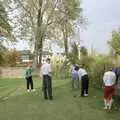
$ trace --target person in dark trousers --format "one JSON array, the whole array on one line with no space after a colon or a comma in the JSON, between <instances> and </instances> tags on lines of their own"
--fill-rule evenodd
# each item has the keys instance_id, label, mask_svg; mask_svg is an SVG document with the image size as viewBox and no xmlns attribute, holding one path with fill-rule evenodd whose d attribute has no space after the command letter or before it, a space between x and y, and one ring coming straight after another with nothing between
<instances>
[{"instance_id":1,"label":"person in dark trousers","mask_svg":"<svg viewBox=\"0 0 120 120\"><path fill-rule=\"evenodd\" d=\"M52 85L51 72L52 72L50 63L50 59L48 58L47 58L45 63L41 66L41 70L40 71L43 81L43 87L44 99L48 99L52 100L53 99L52 92Z\"/></svg>"},{"instance_id":2,"label":"person in dark trousers","mask_svg":"<svg viewBox=\"0 0 120 120\"><path fill-rule=\"evenodd\" d=\"M113 68L112 70L116 75L116 86L118 84L120 77L120 67L115 67L117 68Z\"/></svg>"},{"instance_id":3,"label":"person in dark trousers","mask_svg":"<svg viewBox=\"0 0 120 120\"><path fill-rule=\"evenodd\" d=\"M86 96L87 98L88 94L89 80L88 74L86 70L84 69L82 65L80 65L80 69L78 71L79 78L81 81L81 97L82 97Z\"/></svg>"},{"instance_id":4,"label":"person in dark trousers","mask_svg":"<svg viewBox=\"0 0 120 120\"><path fill-rule=\"evenodd\" d=\"M33 89L33 85L32 72L32 65L30 63L27 68L25 70L25 77L27 85L27 90L28 92L33 91L35 91L34 87Z\"/></svg>"}]
</instances>

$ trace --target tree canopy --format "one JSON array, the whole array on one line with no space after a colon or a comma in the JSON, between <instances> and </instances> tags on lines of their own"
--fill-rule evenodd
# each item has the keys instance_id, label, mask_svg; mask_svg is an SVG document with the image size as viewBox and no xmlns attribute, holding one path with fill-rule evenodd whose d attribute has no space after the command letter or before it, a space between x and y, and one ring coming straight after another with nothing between
<instances>
[{"instance_id":1,"label":"tree canopy","mask_svg":"<svg viewBox=\"0 0 120 120\"><path fill-rule=\"evenodd\" d=\"M110 41L108 41L108 43L112 50L115 54L120 54L120 30L115 31L115 29L112 33L112 37Z\"/></svg>"},{"instance_id":2,"label":"tree canopy","mask_svg":"<svg viewBox=\"0 0 120 120\"><path fill-rule=\"evenodd\" d=\"M2 1L0 1L0 34L4 36L10 35L11 33L11 27L8 21L8 18L7 13L4 6Z\"/></svg>"}]
</instances>

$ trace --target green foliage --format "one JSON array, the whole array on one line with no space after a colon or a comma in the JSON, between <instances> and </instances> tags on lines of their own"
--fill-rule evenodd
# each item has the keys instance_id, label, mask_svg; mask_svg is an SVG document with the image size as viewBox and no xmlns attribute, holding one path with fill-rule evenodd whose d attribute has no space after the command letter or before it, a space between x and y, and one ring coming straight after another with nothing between
<instances>
[{"instance_id":1,"label":"green foliage","mask_svg":"<svg viewBox=\"0 0 120 120\"><path fill-rule=\"evenodd\" d=\"M90 66L94 61L94 58L91 56L86 56L82 55L78 63L79 64L84 65L85 68L89 70Z\"/></svg>"},{"instance_id":2,"label":"green foliage","mask_svg":"<svg viewBox=\"0 0 120 120\"><path fill-rule=\"evenodd\" d=\"M108 42L109 45L116 54L120 54L120 30L116 31L113 31L112 34L112 39L109 41Z\"/></svg>"},{"instance_id":3,"label":"green foliage","mask_svg":"<svg viewBox=\"0 0 120 120\"><path fill-rule=\"evenodd\" d=\"M109 69L107 68L113 67L112 60L111 58L107 56L102 56L100 55L96 57L95 56L93 61L89 66L89 73L91 84L93 84L95 87L102 88L103 84L103 76L105 71Z\"/></svg>"},{"instance_id":4,"label":"green foliage","mask_svg":"<svg viewBox=\"0 0 120 120\"><path fill-rule=\"evenodd\" d=\"M1 34L2 34L6 36L6 35L10 35L11 33L11 27L9 23L7 17L8 19L7 12L6 13L5 9L3 5L3 2L0 1L0 30Z\"/></svg>"},{"instance_id":5,"label":"green foliage","mask_svg":"<svg viewBox=\"0 0 120 120\"><path fill-rule=\"evenodd\" d=\"M80 48L81 57L82 56L87 56L88 54L87 48L83 46Z\"/></svg>"},{"instance_id":6,"label":"green foliage","mask_svg":"<svg viewBox=\"0 0 120 120\"><path fill-rule=\"evenodd\" d=\"M2 63L1 61L1 66L7 66L14 67L18 64L16 63L20 61L20 53L14 49L10 51L7 51L7 50L3 52L0 54L1 55Z\"/></svg>"},{"instance_id":7,"label":"green foliage","mask_svg":"<svg viewBox=\"0 0 120 120\"><path fill-rule=\"evenodd\" d=\"M73 42L72 44L71 42L71 45L72 49L70 54L69 52L68 58L71 63L77 63L78 59L78 53L79 55L78 51L79 53L78 46L76 43L77 42Z\"/></svg>"},{"instance_id":8,"label":"green foliage","mask_svg":"<svg viewBox=\"0 0 120 120\"><path fill-rule=\"evenodd\" d=\"M6 49L1 43L0 41L0 66L4 64L4 54L6 50Z\"/></svg>"},{"instance_id":9,"label":"green foliage","mask_svg":"<svg viewBox=\"0 0 120 120\"><path fill-rule=\"evenodd\" d=\"M3 52L0 51L0 67L2 65L4 60L3 57Z\"/></svg>"}]
</instances>

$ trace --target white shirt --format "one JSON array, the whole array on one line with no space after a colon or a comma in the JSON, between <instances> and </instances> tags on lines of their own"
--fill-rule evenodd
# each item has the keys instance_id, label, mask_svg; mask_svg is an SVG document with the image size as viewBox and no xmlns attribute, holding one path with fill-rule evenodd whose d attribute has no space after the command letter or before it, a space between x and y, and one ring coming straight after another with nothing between
<instances>
[{"instance_id":1,"label":"white shirt","mask_svg":"<svg viewBox=\"0 0 120 120\"><path fill-rule=\"evenodd\" d=\"M51 65L47 63L44 63L41 68L41 70L40 70L42 75L47 75L51 76L51 71L52 73L51 66Z\"/></svg>"},{"instance_id":2,"label":"white shirt","mask_svg":"<svg viewBox=\"0 0 120 120\"><path fill-rule=\"evenodd\" d=\"M81 68L78 70L79 79L81 80L82 76L83 76L88 74L85 69Z\"/></svg>"},{"instance_id":3,"label":"white shirt","mask_svg":"<svg viewBox=\"0 0 120 120\"><path fill-rule=\"evenodd\" d=\"M105 85L106 86L110 86L114 85L116 80L116 76L114 72L110 71L106 72L105 72L103 77L103 81Z\"/></svg>"}]
</instances>

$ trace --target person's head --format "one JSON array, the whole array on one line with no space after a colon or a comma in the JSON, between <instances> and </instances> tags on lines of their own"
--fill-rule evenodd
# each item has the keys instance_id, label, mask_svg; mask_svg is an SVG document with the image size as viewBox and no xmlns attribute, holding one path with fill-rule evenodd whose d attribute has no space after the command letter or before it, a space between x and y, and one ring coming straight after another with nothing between
<instances>
[{"instance_id":1,"label":"person's head","mask_svg":"<svg viewBox=\"0 0 120 120\"><path fill-rule=\"evenodd\" d=\"M113 71L113 68L111 67L109 67L105 70L108 71Z\"/></svg>"},{"instance_id":2,"label":"person's head","mask_svg":"<svg viewBox=\"0 0 120 120\"><path fill-rule=\"evenodd\" d=\"M77 71L79 70L79 66L77 64L74 69Z\"/></svg>"},{"instance_id":3,"label":"person's head","mask_svg":"<svg viewBox=\"0 0 120 120\"><path fill-rule=\"evenodd\" d=\"M28 66L27 66L29 69L32 68L32 64L28 64Z\"/></svg>"},{"instance_id":4,"label":"person's head","mask_svg":"<svg viewBox=\"0 0 120 120\"><path fill-rule=\"evenodd\" d=\"M50 63L51 59L50 61L50 58L47 58L46 61L48 63Z\"/></svg>"},{"instance_id":5,"label":"person's head","mask_svg":"<svg viewBox=\"0 0 120 120\"><path fill-rule=\"evenodd\" d=\"M111 67L110 66L109 71L113 71L113 68Z\"/></svg>"}]
</instances>

